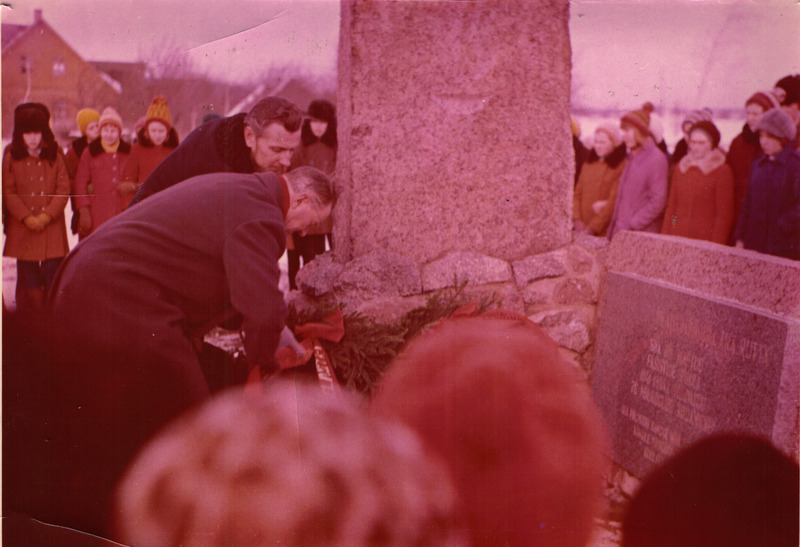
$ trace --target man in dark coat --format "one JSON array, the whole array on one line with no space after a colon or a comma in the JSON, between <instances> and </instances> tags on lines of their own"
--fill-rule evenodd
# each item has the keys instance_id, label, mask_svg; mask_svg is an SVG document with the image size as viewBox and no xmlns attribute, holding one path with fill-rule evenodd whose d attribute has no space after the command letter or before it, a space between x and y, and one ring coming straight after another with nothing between
<instances>
[{"instance_id":1,"label":"man in dark coat","mask_svg":"<svg viewBox=\"0 0 800 547\"><path fill-rule=\"evenodd\" d=\"M20 398L19 421L28 425L13 440L18 449L8 456L13 463L18 496L4 505L49 522L103 535L107 530L111 492L128 462L149 437L168 421L210 395L191 339L199 327L230 308L241 314L248 362L269 372L277 370L274 356L277 346L300 347L284 326L285 309L277 261L284 251L287 230L303 232L329 216L334 195L327 175L307 166L281 177L272 173L203 175L154 195L144 203L113 218L75 248L62 265L51 292L53 357L35 360L27 380L17 381L20 392L29 389L32 395Z\"/></svg>"},{"instance_id":2,"label":"man in dark coat","mask_svg":"<svg viewBox=\"0 0 800 547\"><path fill-rule=\"evenodd\" d=\"M290 165L292 155L300 143L301 135L302 111L290 101L277 97L268 97L258 102L247 114L241 113L230 117L211 120L199 126L147 177L131 201L129 207L162 190L194 176L217 172L249 173L264 172L284 173Z\"/></svg>"}]
</instances>

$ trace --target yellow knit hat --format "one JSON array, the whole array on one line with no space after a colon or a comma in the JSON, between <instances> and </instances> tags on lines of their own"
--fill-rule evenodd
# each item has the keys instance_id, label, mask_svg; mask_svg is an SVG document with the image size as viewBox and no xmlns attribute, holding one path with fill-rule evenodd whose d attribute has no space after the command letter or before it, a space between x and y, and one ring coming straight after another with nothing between
<instances>
[{"instance_id":1,"label":"yellow knit hat","mask_svg":"<svg viewBox=\"0 0 800 547\"><path fill-rule=\"evenodd\" d=\"M77 114L76 120L82 135L86 135L86 130L89 124L93 122L98 122L100 118L100 114L95 110L90 108L86 108L80 110Z\"/></svg>"},{"instance_id":2,"label":"yellow knit hat","mask_svg":"<svg viewBox=\"0 0 800 547\"><path fill-rule=\"evenodd\" d=\"M166 125L167 129L171 129L171 117L166 98L164 96L158 95L153 100L147 111L146 116L145 126L152 121L158 121Z\"/></svg>"}]
</instances>

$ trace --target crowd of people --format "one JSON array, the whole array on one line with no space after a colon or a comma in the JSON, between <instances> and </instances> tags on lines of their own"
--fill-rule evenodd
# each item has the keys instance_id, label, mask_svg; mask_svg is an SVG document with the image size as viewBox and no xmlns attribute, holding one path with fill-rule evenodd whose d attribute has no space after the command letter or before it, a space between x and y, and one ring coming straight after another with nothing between
<instances>
[{"instance_id":1,"label":"crowd of people","mask_svg":"<svg viewBox=\"0 0 800 547\"><path fill-rule=\"evenodd\" d=\"M7 240L3 255L17 259L18 279L16 293L17 307L22 310L41 308L60 262L69 253L66 226L83 241L109 220L153 193L174 183L203 173L269 171L280 174L304 166L312 166L332 177L335 167L337 146L335 106L327 100L313 100L305 113L293 106L286 127L267 123L266 135L254 135L256 114L250 114L250 125L244 122L245 114L224 118L218 115L203 119L210 126L190 135L178 155L156 170L180 144L166 98L159 95L153 99L144 117L137 122L132 144L123 139L123 120L112 106L99 112L91 107L79 110L76 120L81 136L61 151L50 127L50 112L43 103L23 103L15 109L12 141L3 154L3 221ZM295 279L302 258L307 263L331 245L332 220L329 216L321 225L310 228L308 236L294 231L287 234L291 288L296 288ZM66 196L71 204L72 217L68 224L65 216ZM155 170L143 191L139 189Z\"/></svg>"},{"instance_id":2,"label":"crowd of people","mask_svg":"<svg viewBox=\"0 0 800 547\"><path fill-rule=\"evenodd\" d=\"M287 326L278 259L289 248L292 287L300 259L308 261L327 248L336 193L331 178L337 152L335 108L328 101L314 100L305 112L286 99L267 96L245 113L206 120L180 142L165 97L155 96L131 145L122 138L123 120L114 108L80 110L76 120L82 135L64 153L53 138L46 105L26 102L15 109L13 138L2 160L7 255L18 259L19 314L4 323L4 390L4 510L136 545L274 544L297 545L586 545L600 508L608 447L604 427L582 374L561 356L557 344L528 319L503 310L444 320L410 342L396 358L372 401L324 398L332 395L281 379L275 351L285 348L307 355ZM694 111L686 124L684 157L671 162L649 107L626 113L617 124L602 123L580 170L575 189L575 227L587 233L612 237L621 230L643 230L699 238L797 259L800 158L797 151L798 76L789 78L783 98L764 91L747 100L748 123L726 157L710 113ZM628 545L693 545L684 535L668 543L671 513L664 503L708 508L712 534L696 544L714 544L714 538L746 538L749 544L797 545L797 528L785 525L797 508L797 493L771 487L797 478L797 464L761 440L738 437L685 457L716 463L740 456L763 467L731 466L702 485L665 463L669 474L696 488L673 491L657 477L633 502L626 521ZM204 334L221 323L242 331L247 367L227 369L213 381L202 355ZM749 507L754 519L732 519L711 510L738 495L769 502ZM743 482L724 490L726 480L769 467L776 481ZM65 210L69 199L73 205L71 228L81 242L69 251ZM256 393L241 390L255 369L261 390Z\"/></svg>"},{"instance_id":3,"label":"crowd of people","mask_svg":"<svg viewBox=\"0 0 800 547\"><path fill-rule=\"evenodd\" d=\"M621 230L645 231L714 242L796 260L800 259L800 75L789 75L776 82L772 90L754 92L744 103L745 124L726 151L721 145L721 135L708 108L687 111L681 126L683 136L671 154L663 138L663 126L651 103L623 115L618 123L601 123L595 131L592 149L586 154L578 150L577 177L574 195L573 218L575 231L611 238ZM580 149L582 142L573 139L574 146Z\"/></svg>"}]
</instances>

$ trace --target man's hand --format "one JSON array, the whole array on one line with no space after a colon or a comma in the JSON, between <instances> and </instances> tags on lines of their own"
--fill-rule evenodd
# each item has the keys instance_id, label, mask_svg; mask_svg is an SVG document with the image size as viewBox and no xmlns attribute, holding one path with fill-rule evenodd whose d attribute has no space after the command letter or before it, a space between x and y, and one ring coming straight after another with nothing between
<instances>
[{"instance_id":1,"label":"man's hand","mask_svg":"<svg viewBox=\"0 0 800 547\"><path fill-rule=\"evenodd\" d=\"M744 242L741 240L736 240L735 244L735 248L742 249L744 249Z\"/></svg>"},{"instance_id":2,"label":"man's hand","mask_svg":"<svg viewBox=\"0 0 800 547\"><path fill-rule=\"evenodd\" d=\"M43 228L47 226L52 220L52 217L48 214L43 212L38 215L37 214L37 218L41 223Z\"/></svg>"},{"instance_id":3,"label":"man's hand","mask_svg":"<svg viewBox=\"0 0 800 547\"><path fill-rule=\"evenodd\" d=\"M306 349L298 342L293 333L288 327L284 327L281 332L277 350L286 347L292 349L297 354L303 356L306 354Z\"/></svg>"}]
</instances>

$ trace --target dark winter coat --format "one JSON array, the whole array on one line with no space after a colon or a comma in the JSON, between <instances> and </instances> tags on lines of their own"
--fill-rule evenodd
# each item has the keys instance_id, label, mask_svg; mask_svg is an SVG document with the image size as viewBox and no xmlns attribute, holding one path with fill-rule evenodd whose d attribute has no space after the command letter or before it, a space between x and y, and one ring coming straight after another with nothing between
<instances>
[{"instance_id":1,"label":"dark winter coat","mask_svg":"<svg viewBox=\"0 0 800 547\"><path fill-rule=\"evenodd\" d=\"M619 184L614 211L606 234L610 240L616 232L623 230L645 231L658 233L662 227L663 214L667 199L668 160L661 150L656 146L652 139L648 139L646 144L636 151L629 154Z\"/></svg>"},{"instance_id":2,"label":"dark winter coat","mask_svg":"<svg viewBox=\"0 0 800 547\"><path fill-rule=\"evenodd\" d=\"M130 202L131 206L158 192L193 176L217 172L246 173L256 172L256 166L252 160L251 153L244 139L244 119L246 115L242 113L226 118L220 118L204 123L191 132L186 138L169 156L166 160L160 163L144 181L139 190Z\"/></svg>"},{"instance_id":3,"label":"dark winter coat","mask_svg":"<svg viewBox=\"0 0 800 547\"><path fill-rule=\"evenodd\" d=\"M54 343L60 366L53 367L64 408L50 408L60 424L49 444L59 447L53 467L43 470L60 500L61 524L92 526L91 532L102 532L108 518L111 491L124 468L144 442L168 421L210 394L189 334L229 308L242 313L248 363L274 367L274 355L285 316L284 298L278 287L280 273L278 261L285 247L284 214L288 197L284 184L276 174L212 174L193 179L150 197L142 205L130 208L101 226L92 236L83 240L63 262L49 296L58 336ZM73 505L81 514L69 518Z\"/></svg>"},{"instance_id":4,"label":"dark winter coat","mask_svg":"<svg viewBox=\"0 0 800 547\"><path fill-rule=\"evenodd\" d=\"M786 147L772 159L763 154L755 160L751 172L736 231L736 240L744 242L745 248L773 255L800 260L800 153L790 147Z\"/></svg>"},{"instance_id":5,"label":"dark winter coat","mask_svg":"<svg viewBox=\"0 0 800 547\"><path fill-rule=\"evenodd\" d=\"M591 228L599 236L604 236L612 215L617 194L620 177L624 168L626 156L625 144L616 147L606 158L600 158L595 151L591 150L583 166L574 192L573 209L573 219L578 219ZM606 202L599 212L595 213L591 205L598 201Z\"/></svg>"},{"instance_id":6,"label":"dark winter coat","mask_svg":"<svg viewBox=\"0 0 800 547\"><path fill-rule=\"evenodd\" d=\"M123 172L131 150L131 144L121 140L115 153L107 153L102 146L102 140L98 138L89 144L83 153L76 173L74 205L78 210L86 206L90 207L92 218L92 233L105 222L118 214L123 210L122 201L117 191L117 186L121 181Z\"/></svg>"},{"instance_id":7,"label":"dark winter coat","mask_svg":"<svg viewBox=\"0 0 800 547\"><path fill-rule=\"evenodd\" d=\"M735 220L739 218L753 162L763 153L760 146L758 135L750 129L749 125L745 124L741 133L735 137L731 143L729 151L726 158L726 162L731 168L734 180L734 221L728 242L733 243L734 233L736 226Z\"/></svg>"}]
</instances>

